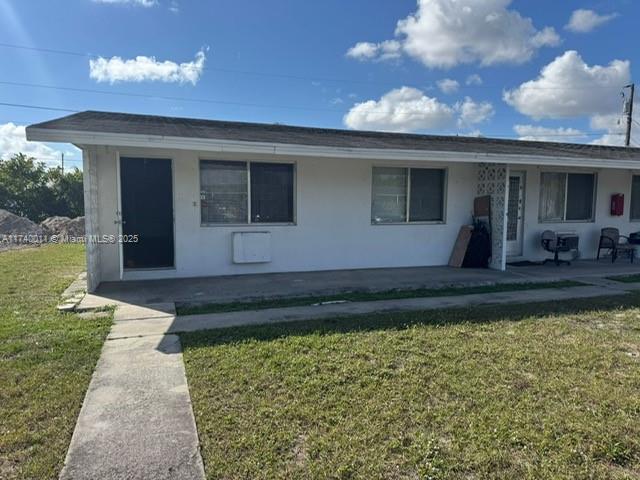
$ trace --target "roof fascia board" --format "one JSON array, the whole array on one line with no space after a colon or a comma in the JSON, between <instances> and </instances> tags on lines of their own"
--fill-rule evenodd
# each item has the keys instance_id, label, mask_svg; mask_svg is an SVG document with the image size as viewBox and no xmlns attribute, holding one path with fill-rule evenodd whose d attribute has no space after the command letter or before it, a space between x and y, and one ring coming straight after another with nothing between
<instances>
[{"instance_id":1,"label":"roof fascia board","mask_svg":"<svg viewBox=\"0 0 640 480\"><path fill-rule=\"evenodd\" d=\"M460 163L479 162L528 165L540 165L597 168L617 168L640 169L640 161L631 160L565 157L555 157L536 155L459 152L404 149L385 149L340 147L241 141L180 137L74 131L27 128L27 141L61 142L88 145L106 145L122 147L138 147L192 150L225 153L223 152L295 156L409 161L407 160L428 161L438 161Z\"/></svg>"}]
</instances>

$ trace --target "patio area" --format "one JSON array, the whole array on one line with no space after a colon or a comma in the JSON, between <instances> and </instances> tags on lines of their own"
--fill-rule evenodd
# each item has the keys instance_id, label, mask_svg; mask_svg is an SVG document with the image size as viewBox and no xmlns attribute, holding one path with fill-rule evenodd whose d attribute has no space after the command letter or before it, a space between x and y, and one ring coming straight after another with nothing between
<instances>
[{"instance_id":1,"label":"patio area","mask_svg":"<svg viewBox=\"0 0 640 480\"><path fill-rule=\"evenodd\" d=\"M100 285L95 294L87 295L81 306L94 306L124 303L138 305L171 302L187 304L236 302L266 298L327 295L351 291L374 291L403 290L423 288L468 287L506 283L545 282L572 280L600 283L607 277L619 275L640 274L640 263L632 264L622 260L612 264L609 258L598 261L590 260L575 261L570 266L549 264L544 265L508 266L506 271L483 269L461 269L445 267L393 268L264 274L121 282L107 282Z\"/></svg>"}]
</instances>

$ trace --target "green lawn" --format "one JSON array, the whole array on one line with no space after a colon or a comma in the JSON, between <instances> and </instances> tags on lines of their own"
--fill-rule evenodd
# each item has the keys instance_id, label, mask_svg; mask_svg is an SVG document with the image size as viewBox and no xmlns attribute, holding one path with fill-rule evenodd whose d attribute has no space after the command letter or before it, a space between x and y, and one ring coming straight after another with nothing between
<instances>
[{"instance_id":1,"label":"green lawn","mask_svg":"<svg viewBox=\"0 0 640 480\"><path fill-rule=\"evenodd\" d=\"M620 275L616 276L608 277L609 280L613 280L618 282L627 283L640 283L640 275L638 274L631 274L629 275Z\"/></svg>"},{"instance_id":2,"label":"green lawn","mask_svg":"<svg viewBox=\"0 0 640 480\"><path fill-rule=\"evenodd\" d=\"M177 315L190 315L208 313L216 313L311 305L324 302L346 301L351 302L433 297L448 296L530 290L548 288L567 288L586 285L576 281L558 281L554 282L532 282L510 283L464 287L422 288L418 289L390 290L377 292L361 291L347 292L335 295L294 297L261 299L243 302L219 303L211 303L196 305L186 304L176 305Z\"/></svg>"},{"instance_id":3,"label":"green lawn","mask_svg":"<svg viewBox=\"0 0 640 480\"><path fill-rule=\"evenodd\" d=\"M640 294L622 297L541 304L475 307L471 309L382 315L200 332L181 335L188 378L207 475L212 479L380 479L639 479L640 471Z\"/></svg>"},{"instance_id":4,"label":"green lawn","mask_svg":"<svg viewBox=\"0 0 640 480\"><path fill-rule=\"evenodd\" d=\"M74 314L61 314L55 308L60 294L84 267L84 248L76 245L54 245L0 253L0 394L0 478L7 480L16 478L41 479L56 479L61 468L83 398L111 320L83 320Z\"/></svg>"}]
</instances>

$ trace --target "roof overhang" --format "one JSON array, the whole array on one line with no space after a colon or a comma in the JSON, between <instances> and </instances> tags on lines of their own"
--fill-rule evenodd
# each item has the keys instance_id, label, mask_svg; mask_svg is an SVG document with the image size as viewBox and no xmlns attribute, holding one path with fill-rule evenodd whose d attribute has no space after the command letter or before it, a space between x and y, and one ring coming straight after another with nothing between
<instances>
[{"instance_id":1,"label":"roof overhang","mask_svg":"<svg viewBox=\"0 0 640 480\"><path fill-rule=\"evenodd\" d=\"M34 141L71 143L84 146L95 145L119 147L132 147L193 150L205 152L258 154L303 157L317 157L355 159L368 159L390 161L424 161L466 163L486 162L503 164L625 169L640 170L640 161L629 159L615 159L583 157L557 157L538 155L504 154L480 152L437 151L425 150L376 148L358 148L263 142L254 142L201 138L94 132L27 127L26 132L27 140Z\"/></svg>"}]
</instances>

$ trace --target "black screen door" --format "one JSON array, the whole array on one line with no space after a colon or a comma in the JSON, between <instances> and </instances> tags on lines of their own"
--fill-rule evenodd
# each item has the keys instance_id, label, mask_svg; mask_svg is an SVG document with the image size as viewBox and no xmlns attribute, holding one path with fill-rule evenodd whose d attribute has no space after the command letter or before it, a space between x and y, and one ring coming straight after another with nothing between
<instances>
[{"instance_id":1,"label":"black screen door","mask_svg":"<svg viewBox=\"0 0 640 480\"><path fill-rule=\"evenodd\" d=\"M139 268L168 268L174 265L173 202L171 160L165 159L127 158L123 156L120 160L121 199L123 244L123 267L132 269ZM138 242L130 241L137 236Z\"/></svg>"}]
</instances>

